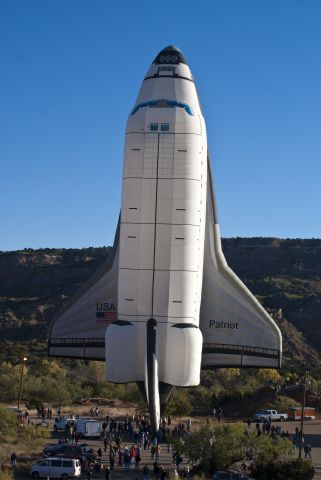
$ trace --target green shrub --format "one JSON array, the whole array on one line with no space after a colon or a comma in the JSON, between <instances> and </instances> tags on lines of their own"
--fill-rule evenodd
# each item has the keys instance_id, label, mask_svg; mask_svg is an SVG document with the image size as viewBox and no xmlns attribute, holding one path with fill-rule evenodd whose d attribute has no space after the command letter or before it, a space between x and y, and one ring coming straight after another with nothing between
<instances>
[{"instance_id":1,"label":"green shrub","mask_svg":"<svg viewBox=\"0 0 321 480\"><path fill-rule=\"evenodd\" d=\"M283 462L277 462L257 463L252 469L252 476L258 480L312 480L314 476L315 471L313 466L310 461L300 459L296 459Z\"/></svg>"},{"instance_id":2,"label":"green shrub","mask_svg":"<svg viewBox=\"0 0 321 480\"><path fill-rule=\"evenodd\" d=\"M0 406L0 438L4 439L8 436L15 435L17 430L18 425L17 416L14 412L9 411L4 407Z\"/></svg>"},{"instance_id":3,"label":"green shrub","mask_svg":"<svg viewBox=\"0 0 321 480\"><path fill-rule=\"evenodd\" d=\"M26 405L27 409L37 409L41 408L42 404L43 403L41 398L39 397L31 397L26 401Z\"/></svg>"},{"instance_id":4,"label":"green shrub","mask_svg":"<svg viewBox=\"0 0 321 480\"><path fill-rule=\"evenodd\" d=\"M206 407L211 410L213 403L211 391L211 390L201 385L198 386L198 387L191 389L189 397L194 408L202 407Z\"/></svg>"},{"instance_id":5,"label":"green shrub","mask_svg":"<svg viewBox=\"0 0 321 480\"><path fill-rule=\"evenodd\" d=\"M296 401L291 398L284 396L279 396L279 397L275 399L271 405L270 407L266 406L266 408L272 408L282 413L287 413L289 407L297 406L301 405Z\"/></svg>"},{"instance_id":6,"label":"green shrub","mask_svg":"<svg viewBox=\"0 0 321 480\"><path fill-rule=\"evenodd\" d=\"M130 403L137 403L141 404L143 400L140 392L136 384L128 384L124 389L123 393L121 393L119 398L125 402ZM143 407L146 407L145 403Z\"/></svg>"},{"instance_id":7,"label":"green shrub","mask_svg":"<svg viewBox=\"0 0 321 480\"><path fill-rule=\"evenodd\" d=\"M192 405L189 394L187 389L175 388L166 409L166 414L183 415L189 415L192 410Z\"/></svg>"}]
</instances>

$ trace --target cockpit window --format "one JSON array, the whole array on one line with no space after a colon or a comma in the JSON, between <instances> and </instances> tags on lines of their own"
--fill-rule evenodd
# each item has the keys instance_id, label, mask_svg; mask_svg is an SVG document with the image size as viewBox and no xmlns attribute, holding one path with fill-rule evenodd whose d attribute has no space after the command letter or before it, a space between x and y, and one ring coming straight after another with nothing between
<instances>
[{"instance_id":1,"label":"cockpit window","mask_svg":"<svg viewBox=\"0 0 321 480\"><path fill-rule=\"evenodd\" d=\"M169 46L162 50L157 56L153 62L155 64L187 64L187 62L182 53L177 48L173 46Z\"/></svg>"},{"instance_id":2,"label":"cockpit window","mask_svg":"<svg viewBox=\"0 0 321 480\"><path fill-rule=\"evenodd\" d=\"M134 115L139 109L147 107L152 108L173 108L175 107L182 108L191 116L195 115L194 114L192 109L188 104L174 100L170 99L158 99L160 100L156 100L146 101L141 103L134 107L130 115Z\"/></svg>"}]
</instances>

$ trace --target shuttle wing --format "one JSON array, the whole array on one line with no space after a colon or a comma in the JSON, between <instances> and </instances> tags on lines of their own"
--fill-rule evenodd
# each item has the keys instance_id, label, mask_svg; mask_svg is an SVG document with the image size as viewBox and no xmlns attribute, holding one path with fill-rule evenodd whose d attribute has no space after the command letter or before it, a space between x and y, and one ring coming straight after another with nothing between
<instances>
[{"instance_id":1,"label":"shuttle wing","mask_svg":"<svg viewBox=\"0 0 321 480\"><path fill-rule=\"evenodd\" d=\"M49 356L65 357L98 360L105 360L105 335L106 329L111 322L117 320L117 295L118 261L119 251L118 247L119 233L119 225L118 223L113 249L106 261L67 305L62 310L53 321L49 334L48 351Z\"/></svg>"},{"instance_id":2,"label":"shuttle wing","mask_svg":"<svg viewBox=\"0 0 321 480\"><path fill-rule=\"evenodd\" d=\"M203 336L202 368L229 367L264 367L279 368L281 363L282 337L277 325L243 283L227 265L221 246L220 232L217 217L210 162L208 157L208 175L205 240L202 296L200 316L200 326Z\"/></svg>"}]
</instances>

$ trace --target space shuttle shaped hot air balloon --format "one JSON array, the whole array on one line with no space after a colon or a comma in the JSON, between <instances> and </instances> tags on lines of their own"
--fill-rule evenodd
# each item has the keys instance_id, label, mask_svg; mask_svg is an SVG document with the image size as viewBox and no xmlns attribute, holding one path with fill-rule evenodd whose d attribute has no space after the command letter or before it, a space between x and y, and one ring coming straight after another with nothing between
<instances>
[{"instance_id":1,"label":"space shuttle shaped hot air balloon","mask_svg":"<svg viewBox=\"0 0 321 480\"><path fill-rule=\"evenodd\" d=\"M49 343L49 356L106 360L106 379L114 383L136 382L147 398L153 427L157 431L161 413L174 386L193 386L199 384L201 368L229 367L280 367L282 342L279 329L260 304L228 266L222 253L206 134L206 128L192 74L183 54L175 46L169 46L159 53L149 68L127 122L123 173L121 213L112 252L107 261L55 319L51 328Z\"/></svg>"}]
</instances>

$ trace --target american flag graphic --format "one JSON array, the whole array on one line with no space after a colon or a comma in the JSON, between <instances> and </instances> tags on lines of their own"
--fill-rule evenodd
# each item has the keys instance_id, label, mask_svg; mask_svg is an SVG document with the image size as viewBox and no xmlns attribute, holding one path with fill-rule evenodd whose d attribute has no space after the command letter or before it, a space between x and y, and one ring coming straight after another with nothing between
<instances>
[{"instance_id":1,"label":"american flag graphic","mask_svg":"<svg viewBox=\"0 0 321 480\"><path fill-rule=\"evenodd\" d=\"M107 324L117 320L117 312L116 310L112 310L110 311L97 311L96 314L96 323L102 323Z\"/></svg>"}]
</instances>

